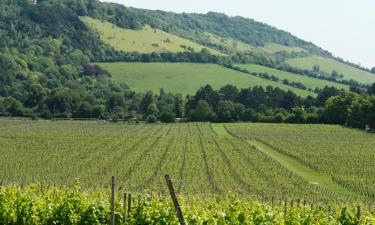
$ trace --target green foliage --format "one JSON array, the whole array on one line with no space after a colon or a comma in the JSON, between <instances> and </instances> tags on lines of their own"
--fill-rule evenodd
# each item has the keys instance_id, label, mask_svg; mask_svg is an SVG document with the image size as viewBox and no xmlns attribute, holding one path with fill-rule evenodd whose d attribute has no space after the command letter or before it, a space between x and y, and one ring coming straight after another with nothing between
<instances>
[{"instance_id":1,"label":"green foliage","mask_svg":"<svg viewBox=\"0 0 375 225\"><path fill-rule=\"evenodd\" d=\"M173 108L170 106L166 105L166 106L161 107L159 115L160 121L166 123L174 123L176 119L176 115L174 111L173 113Z\"/></svg>"},{"instance_id":2,"label":"green foliage","mask_svg":"<svg viewBox=\"0 0 375 225\"><path fill-rule=\"evenodd\" d=\"M157 117L155 115L151 114L152 115L148 115L146 119L146 122L149 123L156 123L157 121Z\"/></svg>"},{"instance_id":3,"label":"green foliage","mask_svg":"<svg viewBox=\"0 0 375 225\"><path fill-rule=\"evenodd\" d=\"M286 215L283 206L260 202L254 199L246 200L240 200L235 198L225 199L202 198L194 197L192 201L187 201L190 196L179 196L182 201L182 207L186 223L194 225L205 224L226 224L230 225L249 224L339 224L358 225L373 224L375 220L374 216L369 212L364 213L358 220L355 215L355 208L351 206L341 208L337 205L323 206L313 210L305 206L287 207ZM72 188L66 189L49 189L41 191L37 189L42 187L36 186L23 189L10 187L0 190L0 208L2 212L0 216L0 223L6 225L21 225L25 224L32 225L56 224L79 225L93 224L98 225L110 224L110 207L108 198L103 191L87 192ZM143 224L158 224L175 225L179 224L173 207L168 198L161 198L154 195L135 196L129 220L124 222L122 206L119 198L116 202L115 224L126 224L130 225Z\"/></svg>"}]
</instances>

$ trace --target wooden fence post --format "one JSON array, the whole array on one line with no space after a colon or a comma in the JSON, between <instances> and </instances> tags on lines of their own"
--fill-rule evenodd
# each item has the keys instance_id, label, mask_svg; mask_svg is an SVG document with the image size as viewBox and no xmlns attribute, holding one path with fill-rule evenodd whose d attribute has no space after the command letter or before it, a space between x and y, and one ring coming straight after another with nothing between
<instances>
[{"instance_id":1,"label":"wooden fence post","mask_svg":"<svg viewBox=\"0 0 375 225\"><path fill-rule=\"evenodd\" d=\"M166 182L172 199L174 205L176 210L177 216L179 220L180 225L185 225L185 223L181 209L176 196L171 179L169 175L165 175Z\"/></svg>"},{"instance_id":2,"label":"wooden fence post","mask_svg":"<svg viewBox=\"0 0 375 225\"><path fill-rule=\"evenodd\" d=\"M127 198L127 194L128 193L124 192L123 199L123 210L124 212L123 217L123 221L126 222L126 208Z\"/></svg>"},{"instance_id":3,"label":"wooden fence post","mask_svg":"<svg viewBox=\"0 0 375 225\"><path fill-rule=\"evenodd\" d=\"M112 176L112 182L111 199L111 224L114 225L115 225L115 176Z\"/></svg>"},{"instance_id":4,"label":"wooden fence post","mask_svg":"<svg viewBox=\"0 0 375 225\"><path fill-rule=\"evenodd\" d=\"M130 192L128 195L128 220L130 220L131 215L131 211L132 197Z\"/></svg>"},{"instance_id":5,"label":"wooden fence post","mask_svg":"<svg viewBox=\"0 0 375 225\"><path fill-rule=\"evenodd\" d=\"M358 224L360 222L361 214L361 206L357 206L357 218Z\"/></svg>"},{"instance_id":6,"label":"wooden fence post","mask_svg":"<svg viewBox=\"0 0 375 225\"><path fill-rule=\"evenodd\" d=\"M287 210L287 199L285 199L284 206L284 220L286 218Z\"/></svg>"}]
</instances>

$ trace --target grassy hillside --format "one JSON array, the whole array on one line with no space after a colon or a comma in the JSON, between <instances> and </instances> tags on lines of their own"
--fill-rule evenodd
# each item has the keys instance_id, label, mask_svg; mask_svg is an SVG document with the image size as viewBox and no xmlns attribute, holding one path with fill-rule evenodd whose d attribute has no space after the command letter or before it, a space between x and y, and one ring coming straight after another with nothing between
<instances>
[{"instance_id":1,"label":"grassy hillside","mask_svg":"<svg viewBox=\"0 0 375 225\"><path fill-rule=\"evenodd\" d=\"M187 51L188 46L198 52L207 47L194 42L163 31L158 29L154 29L146 25L140 30L124 29L106 21L102 21L88 17L81 17L81 20L94 29L99 32L100 37L103 42L112 46L117 50L121 50L127 52L154 53L152 52L183 52ZM208 49L212 54L221 55L225 55L213 49ZM181 46L186 46L185 48Z\"/></svg>"},{"instance_id":2,"label":"grassy hillside","mask_svg":"<svg viewBox=\"0 0 375 225\"><path fill-rule=\"evenodd\" d=\"M291 46L287 46L279 44L273 43L266 43L264 47L260 47L260 49L266 52L274 53L279 52L286 52L290 53L297 52L306 52L306 50L300 47Z\"/></svg>"},{"instance_id":3,"label":"grassy hillside","mask_svg":"<svg viewBox=\"0 0 375 225\"><path fill-rule=\"evenodd\" d=\"M234 52L239 52L256 51L257 49L255 46L245 43L241 41L236 40L232 38L223 38L214 34L206 32L205 31L204 35L207 39L208 42L215 45L225 47L223 48L229 49Z\"/></svg>"},{"instance_id":4,"label":"grassy hillside","mask_svg":"<svg viewBox=\"0 0 375 225\"><path fill-rule=\"evenodd\" d=\"M368 84L375 82L375 75L365 71L358 69L337 61L336 60L315 55L315 56L306 57L300 58L296 58L287 60L287 63L292 66L303 69L312 70L314 65L319 65L321 71L328 73L332 73L333 70L335 70L339 73L343 73L344 77L343 79L348 80L352 79L357 81L361 83Z\"/></svg>"},{"instance_id":5,"label":"grassy hillside","mask_svg":"<svg viewBox=\"0 0 375 225\"><path fill-rule=\"evenodd\" d=\"M348 89L348 86L341 84L333 82L317 79L286 72L271 68L263 66L252 64L238 64L240 65L235 65L250 71L248 72L267 73L270 75L272 75L282 80L286 79L292 82L300 82L306 86L308 88L314 89L317 88L323 88L326 86L333 86L340 89Z\"/></svg>"},{"instance_id":6,"label":"grassy hillside","mask_svg":"<svg viewBox=\"0 0 375 225\"><path fill-rule=\"evenodd\" d=\"M301 96L315 95L314 93L298 89L275 82L263 79L247 74L225 68L218 65L210 64L171 63L98 63L98 65L111 72L115 81L124 82L128 84L133 89L137 91L142 91L151 90L157 93L161 87L167 91L175 93L192 94L196 92L201 86L208 84L215 88L219 88L227 84L232 84L242 88L253 86L266 86L270 85L274 87L279 87L285 90L291 90Z\"/></svg>"}]
</instances>

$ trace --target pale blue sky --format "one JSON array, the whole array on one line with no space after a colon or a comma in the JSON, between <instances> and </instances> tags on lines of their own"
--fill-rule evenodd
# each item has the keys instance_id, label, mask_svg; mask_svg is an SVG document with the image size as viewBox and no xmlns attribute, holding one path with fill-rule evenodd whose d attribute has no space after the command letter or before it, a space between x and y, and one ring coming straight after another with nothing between
<instances>
[{"instance_id":1,"label":"pale blue sky","mask_svg":"<svg viewBox=\"0 0 375 225\"><path fill-rule=\"evenodd\" d=\"M190 12L205 13L209 11L222 12L232 16L238 15L257 20L287 31L305 40L313 42L323 48L330 51L335 55L367 67L375 67L375 0L256 0L232 0L228 1L218 0L187 0L183 1L179 0L103 0L119 3L137 8L152 9L157 9L176 12Z\"/></svg>"}]
</instances>

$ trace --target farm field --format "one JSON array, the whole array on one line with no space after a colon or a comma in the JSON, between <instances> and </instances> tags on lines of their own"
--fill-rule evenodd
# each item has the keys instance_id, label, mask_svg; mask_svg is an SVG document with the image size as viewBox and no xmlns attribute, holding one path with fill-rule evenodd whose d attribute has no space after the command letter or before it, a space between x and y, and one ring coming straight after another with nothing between
<instances>
[{"instance_id":1,"label":"farm field","mask_svg":"<svg viewBox=\"0 0 375 225\"><path fill-rule=\"evenodd\" d=\"M375 134L369 133L353 129L343 128L339 126L315 125L292 125L258 124L234 124L225 126L228 132L241 139L251 140L255 140L273 149L298 161L316 172L330 176L334 182L347 189L371 197L375 197L375 180L373 175L375 172Z\"/></svg>"},{"instance_id":2,"label":"farm field","mask_svg":"<svg viewBox=\"0 0 375 225\"><path fill-rule=\"evenodd\" d=\"M282 166L276 163L270 158L240 140L226 137L222 138L215 133L209 123L199 123L160 125L134 124L111 124L104 122L27 122L13 126L5 126L0 129L1 143L0 178L4 183L27 184L38 182L47 185L60 185L73 184L78 178L84 187L104 187L108 184L108 180L113 174L117 177L119 185L131 191L141 192L145 190L156 191L164 190L165 184L163 175L168 174L177 180L177 191L183 193L193 193L222 194L232 191L240 195L263 195L308 197L314 199L326 198L322 195L323 190L294 175ZM330 194L335 197L335 192Z\"/></svg>"},{"instance_id":3,"label":"farm field","mask_svg":"<svg viewBox=\"0 0 375 225\"><path fill-rule=\"evenodd\" d=\"M205 194L222 195L232 191L236 196L273 196L279 198L287 197L302 198L312 201L346 199L372 199L374 191L372 173L374 169L374 154L372 150L374 135L335 126L300 125L240 124L182 123L172 124L150 124L66 121L21 121L0 120L0 178L3 183L25 185L38 182L44 185L71 185L78 181L86 188L107 187L109 178L113 175L117 176L119 186L126 190L137 192L151 191L158 192L166 189L163 174L168 174L175 179L177 192L188 194ZM326 184L314 183L283 162L259 150L260 145L248 141L256 140L277 150L286 149L283 154L301 162L312 170L312 175L321 174L334 178ZM345 147L346 141L351 141L352 151ZM311 151L312 146L318 146L315 151ZM327 131L332 137L327 140ZM312 136L316 141L308 141ZM294 140L295 131L299 134ZM285 148L286 144L291 147Z\"/></svg>"},{"instance_id":4,"label":"farm field","mask_svg":"<svg viewBox=\"0 0 375 225\"><path fill-rule=\"evenodd\" d=\"M193 94L201 87L208 84L217 89L227 84L235 85L240 88L246 88L254 86L269 86L278 87L285 90L291 90L298 95L305 97L309 95L314 96L315 93L299 89L276 82L263 79L247 74L229 69L213 64L172 63L96 63L112 73L114 81L123 82L129 85L134 90L143 92L150 90L156 93L162 88L168 92L187 94Z\"/></svg>"},{"instance_id":5,"label":"farm field","mask_svg":"<svg viewBox=\"0 0 375 225\"><path fill-rule=\"evenodd\" d=\"M319 56L308 56L310 57L296 58L290 59L286 61L290 66L296 67L301 69L312 70L314 65L320 65L320 70L325 72L331 74L334 69L339 73L344 75L343 79L348 80L352 79L361 83L366 84L370 84L375 82L375 74L370 73L350 66L332 59L326 58Z\"/></svg>"},{"instance_id":6,"label":"farm field","mask_svg":"<svg viewBox=\"0 0 375 225\"><path fill-rule=\"evenodd\" d=\"M250 71L248 72L264 73L268 73L269 75L273 75L281 80L287 79L291 82L299 82L303 84L309 89L309 88L313 90L316 88L320 88L321 89L327 86L331 86L335 87L339 89L348 89L348 86L334 82L311 78L309 77L291 73L275 69L259 65L253 64L237 64L239 65L235 65Z\"/></svg>"},{"instance_id":7,"label":"farm field","mask_svg":"<svg viewBox=\"0 0 375 225\"><path fill-rule=\"evenodd\" d=\"M141 30L124 29L106 21L97 20L90 17L81 17L81 20L99 33L100 37L103 42L112 46L117 50L128 52L150 53L157 52L186 52L187 50L181 46L184 46L192 48L197 52L201 51L203 48L207 48L211 54L218 55L226 55L216 50L208 48L194 42L160 30L151 28L150 26L146 26Z\"/></svg>"}]
</instances>

